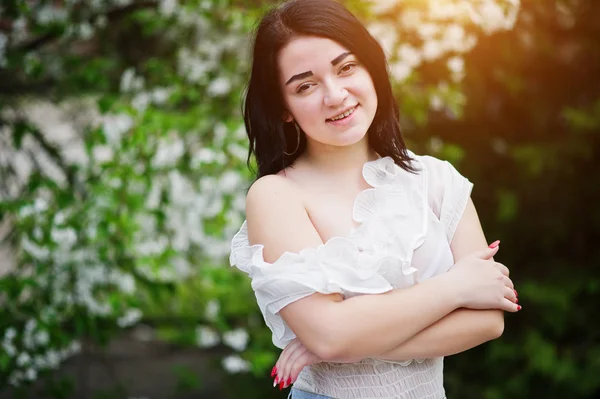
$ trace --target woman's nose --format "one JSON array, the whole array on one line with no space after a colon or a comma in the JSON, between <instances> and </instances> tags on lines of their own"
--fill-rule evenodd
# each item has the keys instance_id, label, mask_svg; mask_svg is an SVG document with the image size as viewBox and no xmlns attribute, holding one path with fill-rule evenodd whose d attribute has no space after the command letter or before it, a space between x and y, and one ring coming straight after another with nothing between
<instances>
[{"instance_id":1,"label":"woman's nose","mask_svg":"<svg viewBox=\"0 0 600 399\"><path fill-rule=\"evenodd\" d=\"M339 105L343 103L348 94L347 90L338 82L329 82L326 86L326 92L324 98L324 104L329 107L334 107Z\"/></svg>"}]
</instances>

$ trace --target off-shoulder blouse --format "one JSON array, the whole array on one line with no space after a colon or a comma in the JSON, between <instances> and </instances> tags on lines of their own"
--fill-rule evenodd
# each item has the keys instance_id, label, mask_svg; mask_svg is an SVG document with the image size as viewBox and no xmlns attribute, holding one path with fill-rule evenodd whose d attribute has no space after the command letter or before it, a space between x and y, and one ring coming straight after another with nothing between
<instances>
[{"instance_id":1,"label":"off-shoulder blouse","mask_svg":"<svg viewBox=\"0 0 600 399\"><path fill-rule=\"evenodd\" d=\"M296 336L279 314L280 310L291 303L317 292L324 294L339 293L346 298L358 295L384 293L396 288L407 287L449 270L454 263L450 243L468 201L473 185L449 163L430 156L418 156L409 151L416 173L406 171L395 164L392 158L384 157L365 163L361 174L370 187L359 193L354 202L353 217L359 226L344 237L334 237L318 247L305 249L297 253L286 252L271 264L263 259L263 245L249 245L246 221L232 240L230 263L248 274L265 322L272 332L273 344L282 349ZM443 358L401 362L367 359L351 364L321 363L304 368L294 386L307 391L338 398L443 398Z\"/></svg>"}]
</instances>

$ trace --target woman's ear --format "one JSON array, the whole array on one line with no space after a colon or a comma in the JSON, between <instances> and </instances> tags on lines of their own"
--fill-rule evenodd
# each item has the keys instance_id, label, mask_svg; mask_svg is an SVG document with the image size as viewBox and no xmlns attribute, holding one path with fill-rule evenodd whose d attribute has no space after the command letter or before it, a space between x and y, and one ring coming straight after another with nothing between
<instances>
[{"instance_id":1,"label":"woman's ear","mask_svg":"<svg viewBox=\"0 0 600 399\"><path fill-rule=\"evenodd\" d=\"M291 122L293 121L293 117L291 113L287 111L284 111L282 119L285 121L283 122Z\"/></svg>"}]
</instances>

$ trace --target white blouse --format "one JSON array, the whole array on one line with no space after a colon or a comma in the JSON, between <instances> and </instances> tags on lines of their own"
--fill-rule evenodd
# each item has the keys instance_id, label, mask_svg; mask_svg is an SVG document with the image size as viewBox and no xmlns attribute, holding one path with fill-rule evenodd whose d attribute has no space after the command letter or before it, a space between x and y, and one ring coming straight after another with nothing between
<instances>
[{"instance_id":1,"label":"white blouse","mask_svg":"<svg viewBox=\"0 0 600 399\"><path fill-rule=\"evenodd\" d=\"M267 325L272 331L274 345L282 349L296 336L278 313L282 308L293 302L317 292L325 294L340 293L346 298L358 295L383 293L393 289L407 287L449 270L454 263L450 243L468 201L473 185L449 163L430 156L418 156L408 151L419 173L410 173L397 166L391 157L384 157L364 164L362 173L365 180L371 187L361 192L354 201L353 218L360 225L346 237L334 237L318 247L303 250L298 253L286 252L272 264L263 259L263 245L249 245L246 221L233 239L230 263L249 275L261 311ZM294 385L299 389L336 398L444 398L443 377L443 358L430 359L418 359L402 362L366 359L356 363L320 363L304 368Z\"/></svg>"}]
</instances>

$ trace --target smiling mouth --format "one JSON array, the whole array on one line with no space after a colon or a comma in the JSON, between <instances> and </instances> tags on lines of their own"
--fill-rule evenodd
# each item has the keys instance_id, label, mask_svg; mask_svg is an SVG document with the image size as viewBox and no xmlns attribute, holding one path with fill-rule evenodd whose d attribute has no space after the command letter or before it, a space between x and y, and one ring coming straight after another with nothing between
<instances>
[{"instance_id":1,"label":"smiling mouth","mask_svg":"<svg viewBox=\"0 0 600 399\"><path fill-rule=\"evenodd\" d=\"M330 122L342 120L348 117L353 114L358 106L359 105L357 105L353 107L344 112L337 115L335 117L326 119L326 121Z\"/></svg>"}]
</instances>

